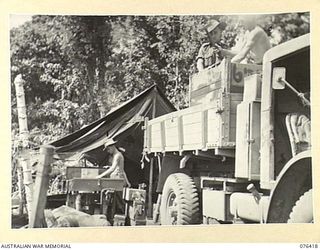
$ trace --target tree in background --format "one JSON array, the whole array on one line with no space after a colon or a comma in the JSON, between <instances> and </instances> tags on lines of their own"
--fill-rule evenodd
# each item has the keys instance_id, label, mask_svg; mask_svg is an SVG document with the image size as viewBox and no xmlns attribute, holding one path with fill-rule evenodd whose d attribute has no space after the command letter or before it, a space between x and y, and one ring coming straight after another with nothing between
<instances>
[{"instance_id":1,"label":"tree in background","mask_svg":"<svg viewBox=\"0 0 320 250\"><path fill-rule=\"evenodd\" d=\"M287 14L265 15L264 26L265 30L269 31L269 34L271 38L271 42L274 46L302 35L310 32L310 17L309 13L289 13Z\"/></svg>"},{"instance_id":2,"label":"tree in background","mask_svg":"<svg viewBox=\"0 0 320 250\"><path fill-rule=\"evenodd\" d=\"M41 138L37 137L39 143L44 143L43 138L47 142L72 132L100 117L99 102L102 97L100 90L107 89L105 79L106 63L109 56L110 36L110 30L109 17L81 16L33 16L32 21L20 27L11 31L11 75L13 80L17 73L22 73L24 78L30 128L41 131ZM12 89L13 123L13 130L16 131L16 120L15 97L14 89Z\"/></svg>"},{"instance_id":3,"label":"tree in background","mask_svg":"<svg viewBox=\"0 0 320 250\"><path fill-rule=\"evenodd\" d=\"M229 15L209 16L49 16L33 16L32 21L10 31L11 59L11 72L12 84L16 74L22 74L25 81L25 89L30 131L39 133L33 139L35 143L40 144L51 141L74 131L106 114L111 108L141 92L151 85L156 84L163 90L171 102L178 108L185 108L188 104L188 77L195 72L195 58L202 43L206 38L202 29L208 20L214 18L218 20L225 21L228 25L223 34L222 45L229 48L235 45L238 35L244 32L239 24L236 16ZM263 16L261 25L267 31L273 46L309 32L309 13L268 14ZM12 125L13 137L17 132L17 118L15 94L12 87Z\"/></svg>"}]
</instances>

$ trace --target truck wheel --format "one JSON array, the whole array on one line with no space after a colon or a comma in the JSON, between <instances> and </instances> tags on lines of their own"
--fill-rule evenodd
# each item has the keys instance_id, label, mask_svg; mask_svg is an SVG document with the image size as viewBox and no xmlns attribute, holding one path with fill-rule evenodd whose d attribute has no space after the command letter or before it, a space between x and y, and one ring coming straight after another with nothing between
<instances>
[{"instance_id":1,"label":"truck wheel","mask_svg":"<svg viewBox=\"0 0 320 250\"><path fill-rule=\"evenodd\" d=\"M164 186L161 200L160 213L160 219L162 225L182 225L195 224L199 223L199 198L197 190L192 178L185 174L180 173L176 173L169 176L166 181Z\"/></svg>"},{"instance_id":2,"label":"truck wheel","mask_svg":"<svg viewBox=\"0 0 320 250\"><path fill-rule=\"evenodd\" d=\"M296 203L291 212L289 218L288 223L309 223L313 222L313 206L312 189L310 189L302 195Z\"/></svg>"}]
</instances>

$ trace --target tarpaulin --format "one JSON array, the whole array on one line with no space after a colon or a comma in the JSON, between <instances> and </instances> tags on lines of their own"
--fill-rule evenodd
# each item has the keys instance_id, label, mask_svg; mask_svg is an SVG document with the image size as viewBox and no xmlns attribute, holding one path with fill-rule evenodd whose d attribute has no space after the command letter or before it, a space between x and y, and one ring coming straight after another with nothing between
<instances>
[{"instance_id":1,"label":"tarpaulin","mask_svg":"<svg viewBox=\"0 0 320 250\"><path fill-rule=\"evenodd\" d=\"M135 162L139 161L143 148L143 138L144 134L142 128L145 117L151 119L170 112L175 111L174 107L168 100L158 87L154 85L144 91L138 95L113 109L104 117L73 133L65 137L51 143L56 149L55 159L70 160L78 160L85 155L86 159L99 165L105 164L106 158L106 153L103 145L110 137L117 141L116 146L125 149L125 156Z\"/></svg>"}]
</instances>

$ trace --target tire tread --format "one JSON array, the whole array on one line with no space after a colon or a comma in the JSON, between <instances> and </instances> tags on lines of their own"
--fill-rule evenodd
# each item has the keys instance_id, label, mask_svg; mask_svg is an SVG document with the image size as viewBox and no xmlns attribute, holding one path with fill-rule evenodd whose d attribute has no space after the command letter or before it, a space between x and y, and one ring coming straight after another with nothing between
<instances>
[{"instance_id":1,"label":"tire tread","mask_svg":"<svg viewBox=\"0 0 320 250\"><path fill-rule=\"evenodd\" d=\"M297 201L292 209L292 211L289 216L288 223L309 223L314 220L313 219L312 204L313 197L312 196L312 189L310 189L307 191L302 195L300 197Z\"/></svg>"},{"instance_id":2,"label":"tire tread","mask_svg":"<svg viewBox=\"0 0 320 250\"><path fill-rule=\"evenodd\" d=\"M167 193L168 189L173 189L175 193L178 200L179 214L178 212L177 224L179 225L194 224L198 224L200 219L199 202L199 197L197 189L194 182L193 182L192 178L185 174L180 173L176 173L169 176L164 186L163 193ZM161 204L163 214L165 209L163 206L166 206L166 201L166 197L163 196ZM166 217L161 219L161 224L168 224Z\"/></svg>"}]
</instances>

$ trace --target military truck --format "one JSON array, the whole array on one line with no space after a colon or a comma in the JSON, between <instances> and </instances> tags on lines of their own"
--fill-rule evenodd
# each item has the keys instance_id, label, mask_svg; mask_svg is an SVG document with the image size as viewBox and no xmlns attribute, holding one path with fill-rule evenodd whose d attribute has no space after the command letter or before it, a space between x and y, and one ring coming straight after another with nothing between
<instances>
[{"instance_id":1,"label":"military truck","mask_svg":"<svg viewBox=\"0 0 320 250\"><path fill-rule=\"evenodd\" d=\"M266 223L313 222L312 186L310 94L310 50L309 33L272 48L264 54L263 65L243 64L234 64L226 59L218 66L204 70L190 77L189 92L190 104L188 108L167 114L150 120L146 119L144 129L144 157L154 161L153 171L160 175L155 180L157 187L154 205L154 221L159 218L162 225L206 224L221 223Z\"/></svg>"}]
</instances>

